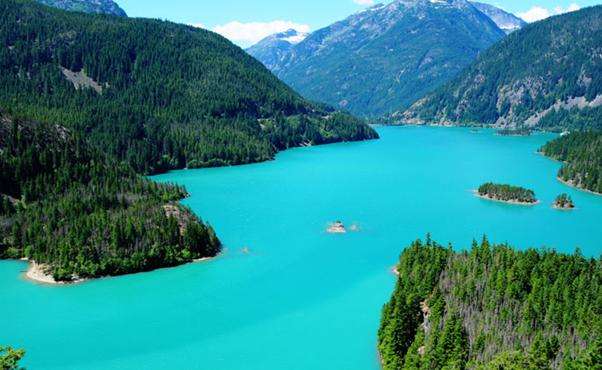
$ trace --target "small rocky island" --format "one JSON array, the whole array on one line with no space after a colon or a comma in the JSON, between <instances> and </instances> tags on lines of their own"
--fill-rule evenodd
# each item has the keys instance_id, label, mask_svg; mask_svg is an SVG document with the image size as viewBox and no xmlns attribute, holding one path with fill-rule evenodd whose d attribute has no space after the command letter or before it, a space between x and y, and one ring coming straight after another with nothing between
<instances>
[{"instance_id":1,"label":"small rocky island","mask_svg":"<svg viewBox=\"0 0 602 370\"><path fill-rule=\"evenodd\" d=\"M567 194L563 193L558 196L555 200L553 206L553 208L561 210L571 210L575 208L575 205L571 197Z\"/></svg>"},{"instance_id":2,"label":"small rocky island","mask_svg":"<svg viewBox=\"0 0 602 370\"><path fill-rule=\"evenodd\" d=\"M342 234L347 232L345 225L340 221L336 221L330 225L329 226L327 230L328 233L338 234Z\"/></svg>"},{"instance_id":3,"label":"small rocky island","mask_svg":"<svg viewBox=\"0 0 602 370\"><path fill-rule=\"evenodd\" d=\"M512 204L529 205L534 205L538 203L538 201L535 197L534 191L520 187L505 184L485 183L478 188L476 195L482 198L491 200L504 202Z\"/></svg>"}]
</instances>

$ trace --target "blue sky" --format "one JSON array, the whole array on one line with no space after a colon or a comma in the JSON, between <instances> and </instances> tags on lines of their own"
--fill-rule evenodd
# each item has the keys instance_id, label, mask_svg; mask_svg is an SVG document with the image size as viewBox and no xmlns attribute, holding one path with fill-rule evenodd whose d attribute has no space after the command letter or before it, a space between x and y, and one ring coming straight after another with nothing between
<instances>
[{"instance_id":1,"label":"blue sky","mask_svg":"<svg viewBox=\"0 0 602 370\"><path fill-rule=\"evenodd\" d=\"M291 28L295 28L304 31L312 31L328 25L366 7L371 3L388 1L356 0L202 0L115 0L131 17L145 17L165 19L177 22L198 25L219 32L242 46L248 46L269 34ZM537 20L547 16L587 6L601 4L602 0L479 0L497 6L512 13L521 15L529 21Z\"/></svg>"}]
</instances>

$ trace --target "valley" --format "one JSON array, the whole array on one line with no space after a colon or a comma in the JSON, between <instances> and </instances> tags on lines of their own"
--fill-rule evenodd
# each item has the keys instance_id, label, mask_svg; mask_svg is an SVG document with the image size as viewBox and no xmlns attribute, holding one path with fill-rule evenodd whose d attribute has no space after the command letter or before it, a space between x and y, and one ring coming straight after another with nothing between
<instances>
[{"instance_id":1,"label":"valley","mask_svg":"<svg viewBox=\"0 0 602 370\"><path fill-rule=\"evenodd\" d=\"M0 370L41 369L407 369L589 369L602 367L601 246L602 180L602 5L584 0L590 7L537 5L514 14L518 6L457 0L321 1L269 4L270 0L253 3L173 3L100 0L0 0L0 246L0 315Z\"/></svg>"}]
</instances>

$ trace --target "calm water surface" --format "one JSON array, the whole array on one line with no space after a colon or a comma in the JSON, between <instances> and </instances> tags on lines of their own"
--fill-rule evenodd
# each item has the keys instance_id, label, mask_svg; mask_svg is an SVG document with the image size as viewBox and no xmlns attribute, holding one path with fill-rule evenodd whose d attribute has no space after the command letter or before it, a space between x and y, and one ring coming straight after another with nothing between
<instances>
[{"instance_id":1,"label":"calm water surface","mask_svg":"<svg viewBox=\"0 0 602 370\"><path fill-rule=\"evenodd\" d=\"M602 198L564 186L554 178L560 165L535 153L553 135L539 134L529 137L501 137L486 129L476 133L462 128L379 128L382 140L297 149L281 153L275 162L220 169L179 171L156 177L158 181L184 184L192 195L185 203L214 226L227 248L217 260L141 274L99 280L72 287L48 287L25 282L19 274L27 267L22 262L0 261L0 342L28 349L25 364L29 369L196 369L219 370L251 369L264 370L297 369L378 369L375 347L380 308L389 297L394 281L390 271L404 245L430 232L436 240L463 248L486 233L494 242L507 242L519 248L546 246L571 253L578 247L587 256L599 256L602 251ZM535 207L512 206L475 198L470 191L485 181L506 182L533 188L542 203ZM549 206L560 192L570 193L579 208L572 212L555 211ZM344 235L326 234L327 223L340 219L348 225L357 224L361 231Z\"/></svg>"}]
</instances>

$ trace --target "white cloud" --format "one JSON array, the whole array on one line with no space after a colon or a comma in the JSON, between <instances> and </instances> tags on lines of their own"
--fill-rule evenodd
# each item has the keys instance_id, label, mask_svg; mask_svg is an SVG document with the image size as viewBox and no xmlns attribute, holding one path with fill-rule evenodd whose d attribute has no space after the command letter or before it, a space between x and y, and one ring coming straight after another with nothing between
<instances>
[{"instance_id":1,"label":"white cloud","mask_svg":"<svg viewBox=\"0 0 602 370\"><path fill-rule=\"evenodd\" d=\"M568 11L566 12L572 12L580 10L581 8L578 4L574 3L570 5L569 6L566 10Z\"/></svg>"},{"instance_id":2,"label":"white cloud","mask_svg":"<svg viewBox=\"0 0 602 370\"><path fill-rule=\"evenodd\" d=\"M352 0L357 4L366 6L367 5L373 5L375 4L374 0Z\"/></svg>"},{"instance_id":3,"label":"white cloud","mask_svg":"<svg viewBox=\"0 0 602 370\"><path fill-rule=\"evenodd\" d=\"M249 46L272 34L289 30L290 29L294 29L300 32L306 33L310 31L310 26L306 24L299 24L294 22L281 20L275 20L277 21L265 22L253 22L245 23L237 21L233 21L222 25L215 26L213 29L214 32L218 33L236 43L243 46Z\"/></svg>"},{"instance_id":4,"label":"white cloud","mask_svg":"<svg viewBox=\"0 0 602 370\"><path fill-rule=\"evenodd\" d=\"M545 19L551 16L579 10L581 8L578 4L574 3L565 8L558 6L551 10L540 6L535 6L525 12L518 14L521 18L530 23Z\"/></svg>"}]
</instances>

